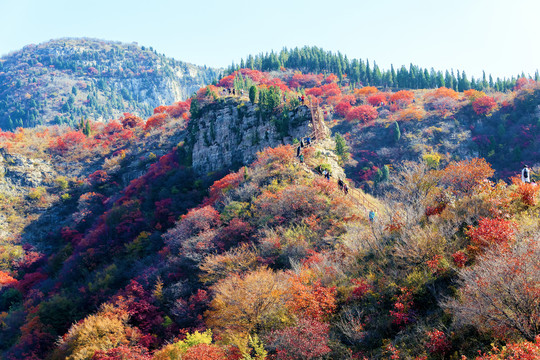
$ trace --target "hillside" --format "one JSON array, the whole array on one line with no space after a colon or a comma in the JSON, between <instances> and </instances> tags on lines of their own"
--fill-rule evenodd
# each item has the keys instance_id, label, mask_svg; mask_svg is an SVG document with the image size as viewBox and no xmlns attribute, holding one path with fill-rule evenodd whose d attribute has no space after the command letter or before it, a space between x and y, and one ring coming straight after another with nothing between
<instances>
[{"instance_id":1,"label":"hillside","mask_svg":"<svg viewBox=\"0 0 540 360\"><path fill-rule=\"evenodd\" d=\"M521 78L514 89L503 94L492 89L459 92L443 87L432 90L394 90L365 86L355 87L332 74L305 74L291 69L269 72L241 69L202 89L186 101L157 107L147 120L128 114L109 122L87 121L78 129L55 125L0 133L1 232L0 281L0 350L6 359L309 359L507 359L539 354L538 281L540 187L507 177L517 174L525 160L538 176L538 110L540 84ZM295 154L303 137L312 136L312 145L302 148L303 163ZM339 187L338 178L350 185L348 194ZM528 142L518 141L524 128ZM322 169L330 172L329 180L322 177ZM377 211L372 222L367 214Z\"/></svg>"},{"instance_id":2,"label":"hillside","mask_svg":"<svg viewBox=\"0 0 540 360\"><path fill-rule=\"evenodd\" d=\"M0 58L0 128L9 130L18 127L30 127L42 124L66 124L75 125L82 117L102 121L120 117L125 111L144 117L150 116L154 107L186 99L203 86L210 83L217 78L217 70L197 66L172 59L159 54L151 48L142 47L134 43L130 44L91 39L59 39L36 45L28 45L21 50Z\"/></svg>"}]
</instances>

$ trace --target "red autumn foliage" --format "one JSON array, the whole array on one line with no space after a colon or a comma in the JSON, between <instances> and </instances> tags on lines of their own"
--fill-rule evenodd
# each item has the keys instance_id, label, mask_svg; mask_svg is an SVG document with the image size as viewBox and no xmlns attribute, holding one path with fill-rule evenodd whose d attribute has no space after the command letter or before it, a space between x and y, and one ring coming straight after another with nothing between
<instances>
[{"instance_id":1,"label":"red autumn foliage","mask_svg":"<svg viewBox=\"0 0 540 360\"><path fill-rule=\"evenodd\" d=\"M209 189L209 197L205 200L205 205L212 205L219 199L227 192L232 189L236 188L240 184L244 177L244 168L241 168L240 170L234 173L231 173L219 180L215 181L213 185Z\"/></svg>"},{"instance_id":2,"label":"red autumn foliage","mask_svg":"<svg viewBox=\"0 0 540 360\"><path fill-rule=\"evenodd\" d=\"M124 128L134 128L141 127L144 123L144 121L140 118L136 116L129 113L124 113L120 120L121 123Z\"/></svg>"},{"instance_id":3,"label":"red autumn foliage","mask_svg":"<svg viewBox=\"0 0 540 360\"><path fill-rule=\"evenodd\" d=\"M377 110L373 106L369 105L361 105L356 107L351 108L346 117L347 121L353 121L358 120L363 123L369 122L377 118L378 114Z\"/></svg>"},{"instance_id":4,"label":"red autumn foliage","mask_svg":"<svg viewBox=\"0 0 540 360\"><path fill-rule=\"evenodd\" d=\"M372 285L367 282L367 281L363 279L357 280L359 279L353 279L352 282L356 285L352 292L352 298L357 299L357 300L363 298L368 292L373 290L373 289Z\"/></svg>"},{"instance_id":5,"label":"red autumn foliage","mask_svg":"<svg viewBox=\"0 0 540 360\"><path fill-rule=\"evenodd\" d=\"M166 113L159 113L154 115L149 118L148 119L145 125L145 130L148 130L156 128L162 126L165 122L168 116Z\"/></svg>"},{"instance_id":6,"label":"red autumn foliage","mask_svg":"<svg viewBox=\"0 0 540 360\"><path fill-rule=\"evenodd\" d=\"M123 345L116 348L111 349L107 350L97 350L92 357L91 360L151 360L152 356L148 352L146 348L138 346L129 346Z\"/></svg>"},{"instance_id":7,"label":"red autumn foliage","mask_svg":"<svg viewBox=\"0 0 540 360\"><path fill-rule=\"evenodd\" d=\"M329 325L310 318L301 318L296 326L274 331L267 337L265 342L270 350L276 353L270 356L270 359L281 360L307 360L320 358L327 354L331 351L327 344L329 340Z\"/></svg>"},{"instance_id":8,"label":"red autumn foliage","mask_svg":"<svg viewBox=\"0 0 540 360\"><path fill-rule=\"evenodd\" d=\"M467 234L470 238L472 243L483 248L486 247L497 244L506 244L514 241L515 238L516 224L512 221L501 219L497 219L481 218L477 227L470 226L468 229Z\"/></svg>"},{"instance_id":9,"label":"red autumn foliage","mask_svg":"<svg viewBox=\"0 0 540 360\"><path fill-rule=\"evenodd\" d=\"M540 335L538 335L533 343L528 341L506 344L504 347L500 348L494 346L492 350L487 354L483 354L476 358L476 360L536 360L540 359ZM464 356L463 359L467 359Z\"/></svg>"},{"instance_id":10,"label":"red autumn foliage","mask_svg":"<svg viewBox=\"0 0 540 360\"><path fill-rule=\"evenodd\" d=\"M330 83L328 84L322 85L321 88L324 97L337 96L341 95L341 90L337 84L335 83Z\"/></svg>"},{"instance_id":11,"label":"red autumn foliage","mask_svg":"<svg viewBox=\"0 0 540 360\"><path fill-rule=\"evenodd\" d=\"M516 176L511 179L516 188L515 191L515 197L519 198L525 205L530 206L534 206L537 204L537 200L540 195L540 186L534 183L523 183L519 177Z\"/></svg>"},{"instance_id":12,"label":"red autumn foliage","mask_svg":"<svg viewBox=\"0 0 540 360\"><path fill-rule=\"evenodd\" d=\"M307 88L315 87L320 86L323 79L323 74L314 75L316 74L309 74L295 73L289 81L289 87L293 88L297 88L300 86Z\"/></svg>"},{"instance_id":13,"label":"red autumn foliage","mask_svg":"<svg viewBox=\"0 0 540 360\"><path fill-rule=\"evenodd\" d=\"M302 318L307 317L320 321L333 313L336 307L336 298L335 300L336 291L336 287L328 288L321 285L320 280L312 284L308 284L305 279L298 275L294 275L289 279L290 287L289 291L292 297L287 304L288 308L295 314Z\"/></svg>"},{"instance_id":14,"label":"red autumn foliage","mask_svg":"<svg viewBox=\"0 0 540 360\"><path fill-rule=\"evenodd\" d=\"M225 347L221 347L216 345L210 344L198 344L187 349L187 350L182 356L182 360L239 360L243 357L241 353L238 348L231 346Z\"/></svg>"},{"instance_id":15,"label":"red autumn foliage","mask_svg":"<svg viewBox=\"0 0 540 360\"><path fill-rule=\"evenodd\" d=\"M497 105L493 97L487 96L483 96L473 101L472 105L473 109L477 115L487 115L491 113L496 107Z\"/></svg>"},{"instance_id":16,"label":"red autumn foliage","mask_svg":"<svg viewBox=\"0 0 540 360\"><path fill-rule=\"evenodd\" d=\"M43 273L38 271L39 272L29 273L25 274L23 278L16 283L16 287L20 292L25 293L36 284L48 278L46 274Z\"/></svg>"},{"instance_id":17,"label":"red autumn foliage","mask_svg":"<svg viewBox=\"0 0 540 360\"><path fill-rule=\"evenodd\" d=\"M536 83L537 82L532 79L528 79L524 77L520 77L522 78L517 79L516 84L514 88L515 91L518 91L522 89L527 88L533 87Z\"/></svg>"},{"instance_id":18,"label":"red autumn foliage","mask_svg":"<svg viewBox=\"0 0 540 360\"><path fill-rule=\"evenodd\" d=\"M411 91L406 90L402 90L392 94L390 97L390 102L397 104L403 107L407 105L411 104L414 98L415 97L413 92Z\"/></svg>"},{"instance_id":19,"label":"red autumn foliage","mask_svg":"<svg viewBox=\"0 0 540 360\"><path fill-rule=\"evenodd\" d=\"M118 120L115 120L108 122L104 129L103 132L105 134L113 134L122 131L124 127L122 125Z\"/></svg>"},{"instance_id":20,"label":"red autumn foliage","mask_svg":"<svg viewBox=\"0 0 540 360\"><path fill-rule=\"evenodd\" d=\"M110 178L106 171L102 170L97 170L88 176L88 180L91 185L101 185L106 183L109 179Z\"/></svg>"},{"instance_id":21,"label":"red autumn foliage","mask_svg":"<svg viewBox=\"0 0 540 360\"><path fill-rule=\"evenodd\" d=\"M338 81L339 79L336 75L332 73L333 74L328 75L325 80L325 81L327 84L330 83L334 83Z\"/></svg>"},{"instance_id":22,"label":"red autumn foliage","mask_svg":"<svg viewBox=\"0 0 540 360\"><path fill-rule=\"evenodd\" d=\"M342 101L336 105L334 109L335 113L342 117L345 117L348 113L352 107L350 103L346 101Z\"/></svg>"},{"instance_id":23,"label":"red autumn foliage","mask_svg":"<svg viewBox=\"0 0 540 360\"><path fill-rule=\"evenodd\" d=\"M411 309L413 305L412 298L413 300L413 294L409 289L405 288L401 288L401 294L397 298L394 304L394 310L390 310L390 314L392 318L392 323L400 326L405 325L411 323L414 319L414 317Z\"/></svg>"},{"instance_id":24,"label":"red autumn foliage","mask_svg":"<svg viewBox=\"0 0 540 360\"><path fill-rule=\"evenodd\" d=\"M321 88L315 87L313 88L307 89L305 93L309 96L317 96L317 97L322 95L323 94L323 90Z\"/></svg>"},{"instance_id":25,"label":"red autumn foliage","mask_svg":"<svg viewBox=\"0 0 540 360\"><path fill-rule=\"evenodd\" d=\"M217 86L227 88L231 88L234 86L234 82L235 74L235 73L222 78L218 83Z\"/></svg>"},{"instance_id":26,"label":"red autumn foliage","mask_svg":"<svg viewBox=\"0 0 540 360\"><path fill-rule=\"evenodd\" d=\"M190 107L191 99L188 100L184 102L178 102L173 105L169 106L168 106L166 111L171 117L176 118L186 115L189 111Z\"/></svg>"},{"instance_id":27,"label":"red autumn foliage","mask_svg":"<svg viewBox=\"0 0 540 360\"><path fill-rule=\"evenodd\" d=\"M75 146L80 145L84 145L86 142L86 136L80 131L71 131L57 138L50 141L49 146L52 150L55 150L62 153L66 152Z\"/></svg>"},{"instance_id":28,"label":"red autumn foliage","mask_svg":"<svg viewBox=\"0 0 540 360\"><path fill-rule=\"evenodd\" d=\"M153 112L154 116L156 114L164 113L167 109L167 107L162 105L160 106L159 106L155 108L154 108Z\"/></svg>"},{"instance_id":29,"label":"red autumn foliage","mask_svg":"<svg viewBox=\"0 0 540 360\"><path fill-rule=\"evenodd\" d=\"M465 266L468 260L467 255L461 250L459 251L458 251L453 254L452 255L453 260L457 267L461 268Z\"/></svg>"},{"instance_id":30,"label":"red autumn foliage","mask_svg":"<svg viewBox=\"0 0 540 360\"><path fill-rule=\"evenodd\" d=\"M441 180L443 184L452 188L455 192L469 194L481 182L494 175L494 171L490 164L486 162L486 160L482 158L472 158L474 159L450 163L441 173Z\"/></svg>"},{"instance_id":31,"label":"red autumn foliage","mask_svg":"<svg viewBox=\"0 0 540 360\"><path fill-rule=\"evenodd\" d=\"M367 99L368 103L373 106L379 106L386 105L387 101L387 94L385 93L375 93L377 94L370 95Z\"/></svg>"},{"instance_id":32,"label":"red autumn foliage","mask_svg":"<svg viewBox=\"0 0 540 360\"><path fill-rule=\"evenodd\" d=\"M441 355L443 356L451 350L451 344L446 335L440 330L435 329L427 332L428 340L426 344L426 347L429 353L434 354Z\"/></svg>"}]
</instances>

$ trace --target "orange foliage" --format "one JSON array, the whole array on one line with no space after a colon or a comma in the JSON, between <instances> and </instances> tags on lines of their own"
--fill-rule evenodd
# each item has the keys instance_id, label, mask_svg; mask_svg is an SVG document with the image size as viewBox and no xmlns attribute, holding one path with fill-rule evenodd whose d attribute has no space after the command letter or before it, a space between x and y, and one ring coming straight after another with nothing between
<instances>
[{"instance_id":1,"label":"orange foliage","mask_svg":"<svg viewBox=\"0 0 540 360\"><path fill-rule=\"evenodd\" d=\"M293 313L302 318L309 317L320 321L332 314L336 308L336 298L335 300L336 291L336 287L328 288L321 285L319 280L309 285L309 278L303 274L299 275L293 274L289 279L290 286L289 290L290 298L287 302L287 306Z\"/></svg>"},{"instance_id":2,"label":"orange foliage","mask_svg":"<svg viewBox=\"0 0 540 360\"><path fill-rule=\"evenodd\" d=\"M159 113L154 115L149 118L148 119L145 126L145 130L148 130L156 128L162 126L165 122L166 118L168 117L167 114L163 113Z\"/></svg>"},{"instance_id":3,"label":"orange foliage","mask_svg":"<svg viewBox=\"0 0 540 360\"><path fill-rule=\"evenodd\" d=\"M516 224L512 221L501 219L496 219L482 218L479 222L479 224L476 228L471 226L468 228L467 235L471 238L472 243L482 248L497 244L506 244L514 241L515 237Z\"/></svg>"},{"instance_id":4,"label":"orange foliage","mask_svg":"<svg viewBox=\"0 0 540 360\"><path fill-rule=\"evenodd\" d=\"M276 163L280 166L285 166L291 163L294 159L294 153L293 149L291 145L283 145L273 148L268 148L262 151L257 153L257 159L254 165L267 165L271 163Z\"/></svg>"},{"instance_id":5,"label":"orange foliage","mask_svg":"<svg viewBox=\"0 0 540 360\"><path fill-rule=\"evenodd\" d=\"M351 108L346 117L347 120L350 121L358 120L364 123L371 121L377 118L378 114L377 110L373 106L369 105L361 105L356 107Z\"/></svg>"},{"instance_id":6,"label":"orange foliage","mask_svg":"<svg viewBox=\"0 0 540 360\"><path fill-rule=\"evenodd\" d=\"M474 89L469 89L471 90L466 90L463 92L466 97L472 102L478 99L479 98L486 96L486 94L482 91L478 91Z\"/></svg>"},{"instance_id":7,"label":"orange foliage","mask_svg":"<svg viewBox=\"0 0 540 360\"><path fill-rule=\"evenodd\" d=\"M17 283L17 280L12 277L7 273L3 271L0 271L0 288L7 286L13 285Z\"/></svg>"},{"instance_id":8,"label":"orange foliage","mask_svg":"<svg viewBox=\"0 0 540 360\"><path fill-rule=\"evenodd\" d=\"M373 106L377 106L386 105L387 101L387 94L385 93L378 93L372 95L367 98L368 103Z\"/></svg>"},{"instance_id":9,"label":"orange foliage","mask_svg":"<svg viewBox=\"0 0 540 360\"><path fill-rule=\"evenodd\" d=\"M432 101L436 99L443 98L445 98L458 99L459 95L457 92L452 89L450 89L445 87L441 87L429 93L427 93L424 97L426 101Z\"/></svg>"},{"instance_id":10,"label":"orange foliage","mask_svg":"<svg viewBox=\"0 0 540 360\"><path fill-rule=\"evenodd\" d=\"M395 93L390 96L390 101L394 103L403 104L407 105L411 103L414 98L414 93L411 91L406 90L402 90Z\"/></svg>"},{"instance_id":11,"label":"orange foliage","mask_svg":"<svg viewBox=\"0 0 540 360\"><path fill-rule=\"evenodd\" d=\"M400 111L397 115L397 119L401 121L418 121L422 119L425 115L425 113L421 108L417 107L409 107L405 109Z\"/></svg>"},{"instance_id":12,"label":"orange foliage","mask_svg":"<svg viewBox=\"0 0 540 360\"><path fill-rule=\"evenodd\" d=\"M328 75L326 79L325 80L326 83L334 83L338 81L338 77L334 74L333 73L329 75Z\"/></svg>"},{"instance_id":13,"label":"orange foliage","mask_svg":"<svg viewBox=\"0 0 540 360\"><path fill-rule=\"evenodd\" d=\"M357 96L366 96L368 95L377 93L379 90L375 87L371 86L367 86L360 89L356 89L354 90L354 94Z\"/></svg>"},{"instance_id":14,"label":"orange foliage","mask_svg":"<svg viewBox=\"0 0 540 360\"><path fill-rule=\"evenodd\" d=\"M164 113L167 109L167 107L162 105L160 106L159 106L155 108L154 109L153 113L156 114Z\"/></svg>"},{"instance_id":15,"label":"orange foliage","mask_svg":"<svg viewBox=\"0 0 540 360\"><path fill-rule=\"evenodd\" d=\"M477 115L487 115L491 113L496 107L497 105L493 97L485 96L478 98L472 102L472 105L473 109Z\"/></svg>"},{"instance_id":16,"label":"orange foliage","mask_svg":"<svg viewBox=\"0 0 540 360\"><path fill-rule=\"evenodd\" d=\"M141 127L144 123L144 121L140 118L136 116L129 113L125 113L122 115L124 116L119 119L121 123L124 128L130 128Z\"/></svg>"},{"instance_id":17,"label":"orange foliage","mask_svg":"<svg viewBox=\"0 0 540 360\"><path fill-rule=\"evenodd\" d=\"M474 159L450 163L441 173L441 179L442 183L452 188L455 192L459 192L467 194L469 193L480 183L493 175L494 171L490 164L486 162L486 160L482 158L472 158Z\"/></svg>"},{"instance_id":18,"label":"orange foliage","mask_svg":"<svg viewBox=\"0 0 540 360\"><path fill-rule=\"evenodd\" d=\"M205 205L209 205L213 204L221 197L227 192L231 189L236 188L240 184L244 177L244 172L245 168L241 168L238 172L231 173L219 180L215 181L213 185L209 189L209 198L205 201Z\"/></svg>"},{"instance_id":19,"label":"orange foliage","mask_svg":"<svg viewBox=\"0 0 540 360\"><path fill-rule=\"evenodd\" d=\"M184 360L237 360L242 359L242 355L238 348L230 346L231 347L220 347L216 345L210 344L206 344L202 343L191 347L180 357Z\"/></svg>"},{"instance_id":20,"label":"orange foliage","mask_svg":"<svg viewBox=\"0 0 540 360\"><path fill-rule=\"evenodd\" d=\"M537 184L531 183L523 183L518 175L511 179L513 184L516 186L515 197L519 197L524 204L528 206L534 206L537 204L537 200L540 194L540 188Z\"/></svg>"},{"instance_id":21,"label":"orange foliage","mask_svg":"<svg viewBox=\"0 0 540 360\"><path fill-rule=\"evenodd\" d=\"M484 354L476 358L476 360L536 360L540 359L540 335L538 335L535 340L535 342L526 341L518 343L510 343L500 348L493 346L493 349L488 354ZM462 359L467 360L464 356Z\"/></svg>"}]
</instances>

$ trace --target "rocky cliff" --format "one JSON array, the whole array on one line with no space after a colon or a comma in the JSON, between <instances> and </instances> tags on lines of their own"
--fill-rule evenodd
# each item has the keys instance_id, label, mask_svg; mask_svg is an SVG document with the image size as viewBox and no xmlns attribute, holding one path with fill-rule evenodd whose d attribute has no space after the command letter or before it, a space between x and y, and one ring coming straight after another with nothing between
<instances>
[{"instance_id":1,"label":"rocky cliff","mask_svg":"<svg viewBox=\"0 0 540 360\"><path fill-rule=\"evenodd\" d=\"M243 102L236 99L228 99L220 102L213 103L203 109L202 114L198 119L194 119L190 125L190 132L192 144L192 162L194 170L198 173L202 174L226 168L249 164L255 159L256 153L267 147L274 147L281 144L291 144L296 139L307 136L311 133L311 112L307 106L299 106L271 118L264 118L257 104L252 104L248 101Z\"/></svg>"}]
</instances>

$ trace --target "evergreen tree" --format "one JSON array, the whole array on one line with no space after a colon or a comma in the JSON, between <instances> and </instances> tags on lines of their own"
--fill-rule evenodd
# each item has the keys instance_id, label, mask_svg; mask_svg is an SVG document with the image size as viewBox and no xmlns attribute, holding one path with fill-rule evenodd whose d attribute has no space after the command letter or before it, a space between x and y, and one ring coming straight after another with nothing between
<instances>
[{"instance_id":1,"label":"evergreen tree","mask_svg":"<svg viewBox=\"0 0 540 360\"><path fill-rule=\"evenodd\" d=\"M348 159L350 154L349 154L345 139L338 133L337 133L334 139L335 141L336 146L335 150L336 154L340 157L341 162L342 162Z\"/></svg>"},{"instance_id":2,"label":"evergreen tree","mask_svg":"<svg viewBox=\"0 0 540 360\"><path fill-rule=\"evenodd\" d=\"M249 98L251 102L252 103L254 104L257 98L258 88L254 85L252 85L249 90Z\"/></svg>"},{"instance_id":3,"label":"evergreen tree","mask_svg":"<svg viewBox=\"0 0 540 360\"><path fill-rule=\"evenodd\" d=\"M398 122L395 121L394 124L394 132L393 130L394 142L396 143L400 140L401 134L400 128Z\"/></svg>"}]
</instances>

